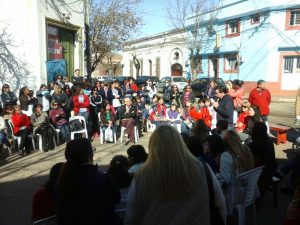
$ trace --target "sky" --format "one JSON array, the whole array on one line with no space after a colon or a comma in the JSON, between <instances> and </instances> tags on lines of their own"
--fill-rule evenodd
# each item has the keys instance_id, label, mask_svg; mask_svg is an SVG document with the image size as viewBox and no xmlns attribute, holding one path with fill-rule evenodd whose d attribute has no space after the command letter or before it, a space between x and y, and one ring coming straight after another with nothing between
<instances>
[{"instance_id":1,"label":"sky","mask_svg":"<svg viewBox=\"0 0 300 225\"><path fill-rule=\"evenodd\" d=\"M170 20L169 20L167 8L168 8L168 4L170 0L142 0L142 3L140 3L140 7L137 9L138 13L138 17L139 15L143 20L143 25L138 35L138 38L156 34L172 29L172 26L170 26Z\"/></svg>"}]
</instances>

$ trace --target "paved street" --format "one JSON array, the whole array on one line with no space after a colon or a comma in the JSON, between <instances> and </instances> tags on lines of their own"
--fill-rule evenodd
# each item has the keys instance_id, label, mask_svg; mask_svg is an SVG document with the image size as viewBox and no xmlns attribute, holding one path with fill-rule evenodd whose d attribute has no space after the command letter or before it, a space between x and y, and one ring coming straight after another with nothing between
<instances>
[{"instance_id":1,"label":"paved street","mask_svg":"<svg viewBox=\"0 0 300 225\"><path fill-rule=\"evenodd\" d=\"M26 225L30 224L31 208L31 199L33 194L38 187L44 184L47 178L49 169L53 165L58 162L64 161L64 151L65 145L61 145L56 150L45 153L41 152L35 152L28 156L21 158L18 156L13 156L1 161L0 168L0 225ZM259 225L268 224L276 225L282 224L284 216L285 208L292 197L282 194L280 195L278 209L272 208L272 200L270 192L263 201L261 210L258 216L259 220ZM99 165L107 165L115 154L121 154L126 155L127 146L119 143L113 144L106 144L100 145L98 138L92 143L97 149L95 156L95 162ZM271 111L275 113L270 117L270 121L291 126L294 121L294 103L272 103ZM281 161L286 160L286 155L283 150L291 148L291 143L286 143L288 144L276 146L276 157ZM150 133L146 133L145 136L140 139L139 144L142 144L147 150L148 140Z\"/></svg>"}]
</instances>

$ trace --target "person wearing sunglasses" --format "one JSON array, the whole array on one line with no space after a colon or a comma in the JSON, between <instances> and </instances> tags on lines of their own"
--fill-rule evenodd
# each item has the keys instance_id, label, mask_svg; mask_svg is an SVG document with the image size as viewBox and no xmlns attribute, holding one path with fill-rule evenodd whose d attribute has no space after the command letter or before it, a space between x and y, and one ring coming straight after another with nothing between
<instances>
[{"instance_id":1,"label":"person wearing sunglasses","mask_svg":"<svg viewBox=\"0 0 300 225\"><path fill-rule=\"evenodd\" d=\"M6 106L11 105L13 106L17 104L18 99L14 93L10 91L10 86L8 84L4 84L2 88L1 99L2 104L3 102L3 108L6 108Z\"/></svg>"},{"instance_id":2,"label":"person wearing sunglasses","mask_svg":"<svg viewBox=\"0 0 300 225\"><path fill-rule=\"evenodd\" d=\"M68 122L66 119L66 114L64 110L60 107L59 108L58 101L57 103L54 99L51 103L51 108L52 108L49 113L49 116L52 122L55 126L57 129L61 130L64 141L68 141L70 138L70 133L69 129Z\"/></svg>"},{"instance_id":3,"label":"person wearing sunglasses","mask_svg":"<svg viewBox=\"0 0 300 225\"><path fill-rule=\"evenodd\" d=\"M189 101L193 103L195 102L195 97L194 93L193 93L190 85L187 85L184 89L182 94L181 97L181 105L184 106L185 106L187 101Z\"/></svg>"}]
</instances>

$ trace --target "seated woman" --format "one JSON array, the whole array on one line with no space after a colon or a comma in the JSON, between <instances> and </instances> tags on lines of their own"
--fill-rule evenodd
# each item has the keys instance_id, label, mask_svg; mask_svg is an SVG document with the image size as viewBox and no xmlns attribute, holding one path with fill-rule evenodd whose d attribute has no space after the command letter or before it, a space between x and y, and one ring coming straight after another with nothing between
<instances>
[{"instance_id":1,"label":"seated woman","mask_svg":"<svg viewBox=\"0 0 300 225\"><path fill-rule=\"evenodd\" d=\"M183 109L182 120L183 120L181 128L181 132L189 134L191 131L193 126L194 120L191 116L190 113L191 110L194 110L194 107L191 101L189 100L187 100Z\"/></svg>"},{"instance_id":2,"label":"seated woman","mask_svg":"<svg viewBox=\"0 0 300 225\"><path fill-rule=\"evenodd\" d=\"M177 108L181 107L180 106L180 93L178 89L177 85L172 85L170 96L171 104L176 104Z\"/></svg>"},{"instance_id":3,"label":"seated woman","mask_svg":"<svg viewBox=\"0 0 300 225\"><path fill-rule=\"evenodd\" d=\"M225 220L225 209L224 198L220 186L211 171L204 168L202 163L191 154L184 143L180 135L176 129L167 125L158 126L149 139L149 157L147 161L135 176L129 191L125 224L210 224L210 214L208 205L209 201L209 190L212 190L215 197L215 205L221 216L224 223ZM212 185L208 186L206 175L206 171L210 176Z\"/></svg>"},{"instance_id":4,"label":"seated woman","mask_svg":"<svg viewBox=\"0 0 300 225\"><path fill-rule=\"evenodd\" d=\"M219 171L220 165L220 158L221 154L225 151L225 148L223 140L219 135L214 134L207 137L207 152L204 153L210 157L214 158L215 161L217 166L216 170L214 170L215 174L221 172Z\"/></svg>"},{"instance_id":5,"label":"seated woman","mask_svg":"<svg viewBox=\"0 0 300 225\"><path fill-rule=\"evenodd\" d=\"M242 144L238 135L234 130L228 130L225 135L224 140L226 151L221 154L220 163L220 173L216 175L218 179L224 181L224 186L225 197L227 209L227 215L232 215L233 208L233 204L235 201L235 194L233 191L233 183L236 177L240 174L254 168L253 157L251 152L248 147Z\"/></svg>"},{"instance_id":6,"label":"seated woman","mask_svg":"<svg viewBox=\"0 0 300 225\"><path fill-rule=\"evenodd\" d=\"M5 121L3 116L2 115L2 109L0 109L0 148L1 150L4 145L9 148L10 146L9 142L7 138L7 131Z\"/></svg>"},{"instance_id":7,"label":"seated woman","mask_svg":"<svg viewBox=\"0 0 300 225\"><path fill-rule=\"evenodd\" d=\"M165 106L163 98L158 98L158 104L153 107L152 106L152 111L149 118L152 124L156 124L154 125L158 126L162 124L166 124L167 119L166 118L166 106Z\"/></svg>"},{"instance_id":8,"label":"seated woman","mask_svg":"<svg viewBox=\"0 0 300 225\"><path fill-rule=\"evenodd\" d=\"M209 135L209 130L204 121L205 120L199 119L194 124L192 131L193 136L197 137L201 142L207 146L207 139ZM206 147L204 149L206 152Z\"/></svg>"},{"instance_id":9,"label":"seated woman","mask_svg":"<svg viewBox=\"0 0 300 225\"><path fill-rule=\"evenodd\" d=\"M23 114L20 106L19 105L15 105L13 109L14 109L12 116L11 114L11 119L13 126L13 133L15 136L19 136L21 139L21 140L18 147L18 152L20 155L24 154L24 150L26 153L26 154L30 154L30 141L29 136L31 133L31 123L29 117L25 114Z\"/></svg>"},{"instance_id":10,"label":"seated woman","mask_svg":"<svg viewBox=\"0 0 300 225\"><path fill-rule=\"evenodd\" d=\"M246 134L250 135L252 134L252 130L256 122L262 122L262 118L261 117L259 108L256 106L250 106L249 111L249 116L245 118L246 127L244 131Z\"/></svg>"},{"instance_id":11,"label":"seated woman","mask_svg":"<svg viewBox=\"0 0 300 225\"><path fill-rule=\"evenodd\" d=\"M58 179L57 208L58 224L64 225L77 224L88 224L93 225L97 224L110 225L120 225L119 220L114 211L115 204L119 203L121 197L120 192L115 183L109 175L99 171L97 165L93 165L93 160L94 150L89 140L85 138L77 138L68 142L66 147L65 154L66 161L62 169L62 171Z\"/></svg>"},{"instance_id":12,"label":"seated woman","mask_svg":"<svg viewBox=\"0 0 300 225\"><path fill-rule=\"evenodd\" d=\"M211 128L211 117L209 111L210 110L206 107L205 102L206 101L204 97L203 96L199 98L198 102L198 106L196 107L192 107L189 111L190 116L196 121L197 120L202 119L204 121L208 128Z\"/></svg>"},{"instance_id":13,"label":"seated woman","mask_svg":"<svg viewBox=\"0 0 300 225\"><path fill-rule=\"evenodd\" d=\"M129 163L130 168L128 170L129 173L133 175L143 166L147 159L148 155L145 150L145 148L141 145L131 145L133 146L129 147L127 151Z\"/></svg>"},{"instance_id":14,"label":"seated woman","mask_svg":"<svg viewBox=\"0 0 300 225\"><path fill-rule=\"evenodd\" d=\"M57 129L61 130L63 139L67 142L70 138L70 132L68 124L68 122L66 119L66 115L64 110L58 106L58 104L54 99L51 103L51 108L52 108L49 113L49 117L50 117L52 122L56 127Z\"/></svg>"},{"instance_id":15,"label":"seated woman","mask_svg":"<svg viewBox=\"0 0 300 225\"><path fill-rule=\"evenodd\" d=\"M257 167L261 166L265 166L261 175L258 182L258 185L260 189L260 192L263 196L265 192L268 185L272 182L272 178L276 171L277 167L277 163L275 157L275 152L274 145L273 141L269 138L267 131L267 127L265 123L263 122L256 122L253 127L252 132L252 136L251 134L252 139L251 144L250 142L249 147L253 155L254 161L254 166Z\"/></svg>"},{"instance_id":16,"label":"seated woman","mask_svg":"<svg viewBox=\"0 0 300 225\"><path fill-rule=\"evenodd\" d=\"M100 120L99 125L100 123L100 129L102 129L102 134L103 132L104 137L99 137L104 139L104 141L109 142L115 141L111 139L111 134L113 138L113 136L112 134L116 119L116 116L113 110L112 109L110 104L106 103L103 107L100 113ZM107 134L108 130L106 129L110 128L112 132L109 134Z\"/></svg>"},{"instance_id":17,"label":"seated woman","mask_svg":"<svg viewBox=\"0 0 300 225\"><path fill-rule=\"evenodd\" d=\"M34 193L32 201L32 214L31 218L32 222L46 218L52 216L56 214L56 209L55 196L56 186L60 171L64 164L63 162L59 162L61 163L57 163L51 168L50 172L49 179L43 187L42 187Z\"/></svg>"},{"instance_id":18,"label":"seated woman","mask_svg":"<svg viewBox=\"0 0 300 225\"><path fill-rule=\"evenodd\" d=\"M36 104L33 109L33 113L31 116L31 123L33 127L33 133L34 135L38 134L42 136L42 145L43 151L53 150L55 147L53 140L55 133L54 127L51 125L50 120L47 114L47 113L42 111L43 106L40 104Z\"/></svg>"},{"instance_id":19,"label":"seated woman","mask_svg":"<svg viewBox=\"0 0 300 225\"><path fill-rule=\"evenodd\" d=\"M251 106L252 105L248 102L243 102L242 107L242 112L240 112L239 116L236 123L235 130L238 132L244 132L247 126L246 122L247 120L248 115L249 117L249 110Z\"/></svg>"},{"instance_id":20,"label":"seated woman","mask_svg":"<svg viewBox=\"0 0 300 225\"><path fill-rule=\"evenodd\" d=\"M181 123L182 121L180 117L180 113L178 108L176 104L172 104L170 108L166 112L166 117L169 124L173 126L175 125L176 127L179 126L181 131Z\"/></svg>"}]
</instances>

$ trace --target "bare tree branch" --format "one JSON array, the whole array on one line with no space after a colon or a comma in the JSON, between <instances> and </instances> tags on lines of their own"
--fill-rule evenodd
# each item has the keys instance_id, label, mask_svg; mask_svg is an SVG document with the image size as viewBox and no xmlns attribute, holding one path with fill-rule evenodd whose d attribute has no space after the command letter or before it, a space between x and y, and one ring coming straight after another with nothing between
<instances>
[{"instance_id":1,"label":"bare tree branch","mask_svg":"<svg viewBox=\"0 0 300 225\"><path fill-rule=\"evenodd\" d=\"M119 50L123 48L123 43L134 35L141 24L141 20L136 13L136 9L140 0L99 0L92 3L90 19L90 41L92 62L91 71L95 70L97 66L107 55L116 50Z\"/></svg>"}]
</instances>

